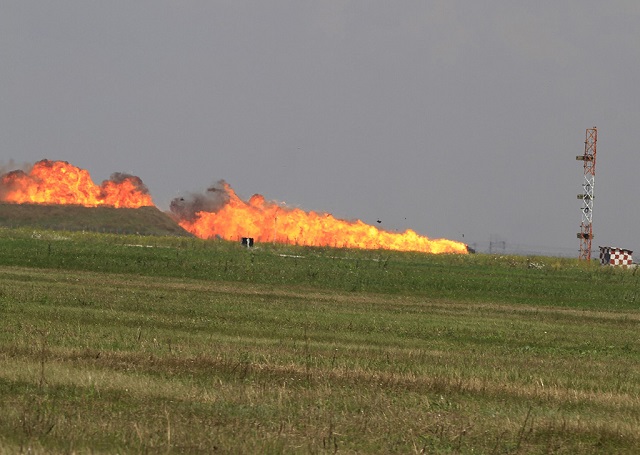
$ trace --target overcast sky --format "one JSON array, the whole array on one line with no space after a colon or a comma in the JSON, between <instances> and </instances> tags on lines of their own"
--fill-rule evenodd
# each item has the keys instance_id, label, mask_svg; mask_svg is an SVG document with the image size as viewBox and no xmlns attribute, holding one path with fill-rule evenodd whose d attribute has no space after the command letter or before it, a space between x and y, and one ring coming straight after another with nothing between
<instances>
[{"instance_id":1,"label":"overcast sky","mask_svg":"<svg viewBox=\"0 0 640 455\"><path fill-rule=\"evenodd\" d=\"M527 250L556 251L577 256L581 216L582 164L574 159L584 152L585 129L598 126L594 213L594 245L612 245L640 251L638 193L640 102L640 4L637 0L443 1L308 0L98 1L0 1L0 163L6 167L43 159L64 160L89 171L97 184L115 172L127 172L143 178L159 208L167 210L173 197L200 191L223 178L245 199L256 193L288 205L363 221L391 230L411 228L424 235L486 245L490 238Z\"/></svg>"}]
</instances>

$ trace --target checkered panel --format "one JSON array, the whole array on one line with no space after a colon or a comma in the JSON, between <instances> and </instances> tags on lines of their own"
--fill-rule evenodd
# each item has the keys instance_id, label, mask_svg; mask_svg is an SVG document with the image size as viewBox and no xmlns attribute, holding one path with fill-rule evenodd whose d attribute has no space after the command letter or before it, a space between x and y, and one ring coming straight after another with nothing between
<instances>
[{"instance_id":1,"label":"checkered panel","mask_svg":"<svg viewBox=\"0 0 640 455\"><path fill-rule=\"evenodd\" d=\"M625 266L629 266L633 264L632 251L623 249L608 247L600 247L600 260L602 265Z\"/></svg>"},{"instance_id":2,"label":"checkered panel","mask_svg":"<svg viewBox=\"0 0 640 455\"><path fill-rule=\"evenodd\" d=\"M610 263L612 265L631 265L633 261L631 255L627 252L615 250L611 252Z\"/></svg>"}]
</instances>

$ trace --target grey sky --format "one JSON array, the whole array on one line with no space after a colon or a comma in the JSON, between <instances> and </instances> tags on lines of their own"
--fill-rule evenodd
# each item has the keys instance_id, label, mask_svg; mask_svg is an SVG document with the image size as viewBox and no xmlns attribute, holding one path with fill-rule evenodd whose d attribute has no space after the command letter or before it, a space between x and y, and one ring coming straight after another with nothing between
<instances>
[{"instance_id":1,"label":"grey sky","mask_svg":"<svg viewBox=\"0 0 640 455\"><path fill-rule=\"evenodd\" d=\"M308 210L329 212L340 218L358 219L393 230L411 228L424 235L484 244L493 236L528 251L555 248L577 256L582 168L574 157L584 152L585 128L599 127L594 212L595 243L639 250L636 176L640 161L637 134L640 117L640 4L637 0L501 1L278 1L0 1L0 164L34 162L43 158L67 161L89 171L97 184L118 170L142 177L159 208L167 209L174 196L198 191L223 178L245 199L255 193Z\"/></svg>"}]
</instances>

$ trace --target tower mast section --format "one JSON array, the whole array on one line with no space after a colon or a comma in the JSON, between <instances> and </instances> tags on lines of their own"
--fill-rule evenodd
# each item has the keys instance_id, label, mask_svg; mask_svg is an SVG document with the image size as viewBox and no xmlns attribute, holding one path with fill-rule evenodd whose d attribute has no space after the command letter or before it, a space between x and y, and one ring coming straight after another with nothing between
<instances>
[{"instance_id":1,"label":"tower mast section","mask_svg":"<svg viewBox=\"0 0 640 455\"><path fill-rule=\"evenodd\" d=\"M582 215L581 228L577 236L580 242L579 259L589 261L591 257L593 230L592 222L594 191L596 156L597 132L597 127L586 129L586 134L584 154L576 157L576 160L583 160L584 170L583 193L578 195L578 199L582 199L583 203L581 211Z\"/></svg>"}]
</instances>

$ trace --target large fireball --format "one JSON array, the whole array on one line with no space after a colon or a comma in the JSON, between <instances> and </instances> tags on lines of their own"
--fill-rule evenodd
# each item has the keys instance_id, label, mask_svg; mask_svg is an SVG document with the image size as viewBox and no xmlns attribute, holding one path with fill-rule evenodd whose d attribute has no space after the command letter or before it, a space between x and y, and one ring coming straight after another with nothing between
<instances>
[{"instance_id":1,"label":"large fireball","mask_svg":"<svg viewBox=\"0 0 640 455\"><path fill-rule=\"evenodd\" d=\"M118 208L136 208L154 205L146 187L140 178L126 174L117 173L112 175L110 180L106 180L99 186L94 183L87 171L76 167L65 161L40 160L28 172L17 170L4 174L0 178L0 198L1 202L44 204L72 204L90 207L103 206L110 206Z\"/></svg>"}]
</instances>

